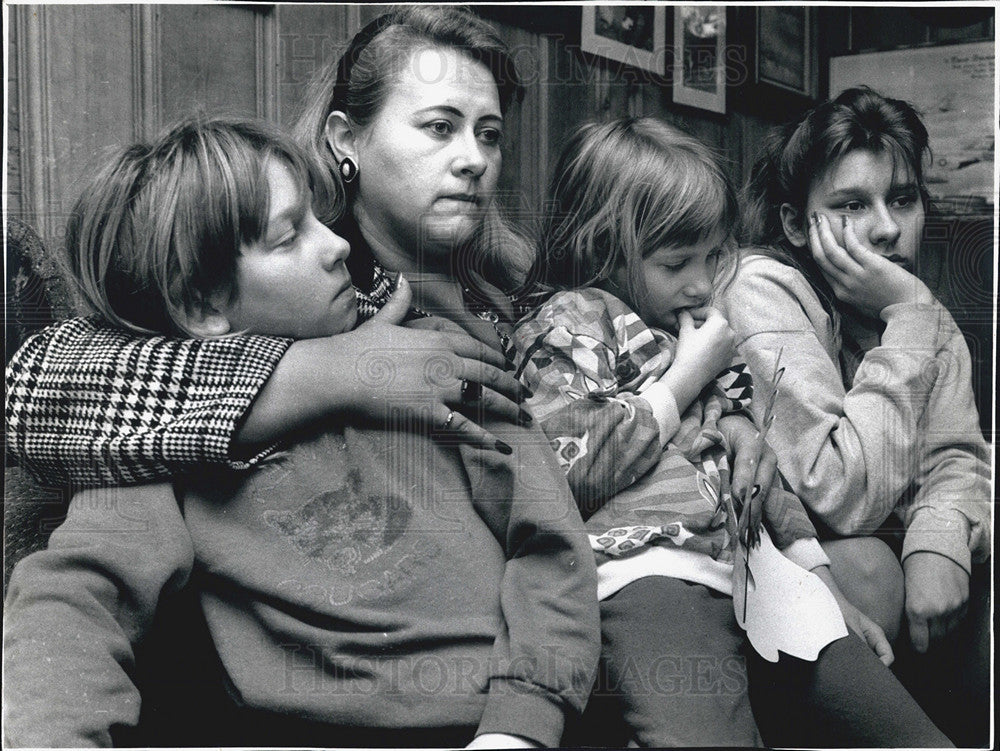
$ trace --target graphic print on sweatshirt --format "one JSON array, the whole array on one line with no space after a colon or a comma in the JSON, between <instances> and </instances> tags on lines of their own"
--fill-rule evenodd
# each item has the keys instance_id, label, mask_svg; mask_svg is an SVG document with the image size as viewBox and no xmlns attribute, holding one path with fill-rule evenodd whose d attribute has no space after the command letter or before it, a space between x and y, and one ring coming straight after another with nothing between
<instances>
[{"instance_id":1,"label":"graphic print on sweatshirt","mask_svg":"<svg viewBox=\"0 0 1000 751\"><path fill-rule=\"evenodd\" d=\"M338 434L330 433L296 446L262 466L253 482L253 497L267 508L262 515L264 523L288 540L300 554L321 563L333 572L347 576L354 576L360 568L385 554L410 527L413 511L398 493L391 493L384 479L367 475L350 461L342 439Z\"/></svg>"}]
</instances>

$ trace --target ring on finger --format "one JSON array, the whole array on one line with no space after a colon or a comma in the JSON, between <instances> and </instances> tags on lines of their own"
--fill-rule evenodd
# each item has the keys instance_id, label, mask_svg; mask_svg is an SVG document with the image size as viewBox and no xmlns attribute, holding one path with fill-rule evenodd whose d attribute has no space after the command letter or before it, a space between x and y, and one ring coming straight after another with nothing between
<instances>
[{"instance_id":1,"label":"ring on finger","mask_svg":"<svg viewBox=\"0 0 1000 751\"><path fill-rule=\"evenodd\" d=\"M467 379L462 379L460 397L463 404L471 403L479 400L482 396L482 385L475 381L471 381Z\"/></svg>"},{"instance_id":2,"label":"ring on finger","mask_svg":"<svg viewBox=\"0 0 1000 751\"><path fill-rule=\"evenodd\" d=\"M448 429L451 425L456 415L456 412L450 411L447 416L442 426L442 429Z\"/></svg>"}]
</instances>

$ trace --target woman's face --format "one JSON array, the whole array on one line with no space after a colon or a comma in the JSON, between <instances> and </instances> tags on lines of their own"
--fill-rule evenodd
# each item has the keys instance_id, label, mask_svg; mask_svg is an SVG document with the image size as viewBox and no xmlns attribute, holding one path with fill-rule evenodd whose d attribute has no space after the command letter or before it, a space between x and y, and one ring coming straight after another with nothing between
<instances>
[{"instance_id":1,"label":"woman's face","mask_svg":"<svg viewBox=\"0 0 1000 751\"><path fill-rule=\"evenodd\" d=\"M917 184L911 170L900 164L895 171L892 156L884 151L876 152L859 149L848 153L836 160L811 186L806 207L806 218L815 212L826 216L837 240L843 247L842 216L850 216L855 236L868 248L912 272L923 229L924 213Z\"/></svg>"},{"instance_id":2,"label":"woman's face","mask_svg":"<svg viewBox=\"0 0 1000 751\"><path fill-rule=\"evenodd\" d=\"M360 172L354 212L368 240L383 263L401 271L442 267L453 247L469 238L481 221L494 196L501 164L500 141L503 125L496 82L488 68L455 49L439 47L418 48L400 72L386 100L372 122L356 135L355 144Z\"/></svg>"}]
</instances>

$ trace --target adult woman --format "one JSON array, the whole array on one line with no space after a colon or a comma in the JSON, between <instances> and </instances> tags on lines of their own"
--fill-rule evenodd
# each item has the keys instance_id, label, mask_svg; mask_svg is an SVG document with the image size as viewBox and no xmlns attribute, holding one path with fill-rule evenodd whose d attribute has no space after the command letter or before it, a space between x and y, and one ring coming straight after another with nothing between
<instances>
[{"instance_id":1,"label":"adult woman","mask_svg":"<svg viewBox=\"0 0 1000 751\"><path fill-rule=\"evenodd\" d=\"M341 413L439 426L472 444L492 449L498 439L458 412L448 421L451 407L463 408L466 382L483 384L479 406L514 421L521 393L501 354L470 336L441 334L396 326L407 312L396 302L361 329L337 337L294 343L262 336L210 342L146 340L79 319L63 323L32 339L17 353L7 371L8 448L47 481L85 484L146 481L201 462L225 462L237 468L257 459L253 448L315 418ZM482 237L467 243L487 208L495 219L492 196L499 167L498 143L488 147L489 171L474 176L479 189L476 205L459 200L451 208L461 234L450 239L469 250L483 246ZM370 317L387 302L394 285L382 270L373 278L372 257L351 215L342 218L355 248L352 257L362 276L361 316ZM502 88L480 76L470 91L486 85L505 108L519 88L512 62L497 63ZM503 238L503 261L495 258L490 271L523 266L517 238L498 221L490 221L494 236ZM314 103L300 124L314 150L329 155L322 133L326 115ZM331 223L342 213L343 194L333 179L318 192L321 218ZM157 364L139 386L141 398L133 388L134 362L149 357ZM344 61L356 56L385 24L373 24L356 38ZM496 55L503 44L482 24L474 41ZM377 370L388 354L393 362L394 393L388 391ZM334 63L312 92L335 88L338 67ZM422 251L412 247L413 264L391 263L393 270L416 269ZM119 394L107 394L107 384L95 381L95 372L118 382ZM359 182L367 189L378 173L374 165ZM177 375L188 373L193 379L178 389ZM127 403L140 411L126 416L118 407ZM455 177L456 185L471 185L471 179ZM499 135L499 128L491 124L489 139ZM367 119L378 108L367 103ZM382 236L367 223L365 232ZM475 164L470 171L479 173L485 165ZM497 125L502 111L494 107ZM325 109L329 94L318 105ZM96 413L94 399L102 402Z\"/></svg>"},{"instance_id":2,"label":"adult woman","mask_svg":"<svg viewBox=\"0 0 1000 751\"><path fill-rule=\"evenodd\" d=\"M385 304L393 285L386 270L406 271L417 307L411 326L438 329L421 338L402 328L388 339L335 355L342 359L367 354L373 365L346 388L348 404L390 388L402 410L346 419L347 428L382 436L355 471L363 499L393 515L391 524L356 506L330 501L338 483L306 503L270 511L270 520L297 541L286 563L266 567L282 577L251 610L281 642L318 672L315 690L287 689L278 670L233 687L253 712L231 729L249 744L248 727L261 723L272 742L341 736L346 742L448 746L470 741L484 745L558 745L564 723L582 711L595 672L599 641L591 555L568 488L544 437L510 399L519 393L502 369L505 322L513 314L508 299L478 273L499 222L490 212L500 164L499 137L503 113L519 86L510 56L490 28L464 10L412 7L381 17L357 34L343 59L320 78L313 95L321 105L306 113L300 130L316 135L309 148L325 153L332 108L352 127L358 149L330 164L353 186L337 233L351 238L360 306L370 313ZM154 358L134 362L125 380L143 379L160 362L185 403L176 418L155 417L161 392L150 392L156 426L132 441L141 461L108 462L90 475L128 481L230 456L227 447L238 415L213 426L203 404L223 404L233 414L258 392L287 343L246 336L235 348L215 339L189 345L200 362L163 338L130 343L108 337L112 363L138 348ZM290 431L325 412L288 385L309 382L316 391L330 378L305 352L274 371L242 430L252 440ZM371 569L380 559L357 553L350 536L394 540L413 527L431 540L402 554L397 568ZM452 428L468 423L458 405L515 446L492 439L494 451L475 451L438 438L421 427ZM293 573L303 557L348 559L350 572L333 568L321 593ZM330 173L311 186L324 219L332 224L344 202L339 179ZM481 563L475 572L434 570L455 549L465 549ZM213 563L208 579L225 579L225 599L241 600L263 586L229 586L229 566ZM350 681L366 677L381 701L396 702L396 711L373 712ZM149 447L178 431L195 438L184 454ZM245 359L252 360L241 394L226 402L230 381L215 374L248 370ZM421 679L430 661L452 670L438 688ZM454 513L470 510L495 539L486 540ZM255 664L256 646L249 643L247 656L225 666L236 685L241 683L231 665ZM64 345L56 332L35 349L45 358ZM335 464L336 440L315 453L322 465ZM268 485L261 494L285 502L293 488ZM392 619L391 603L412 605L413 619ZM403 194L393 191L404 167L415 177ZM115 378L104 372L85 391L115 386ZM298 642L287 623L301 622L312 641ZM286 211L292 245L303 221ZM283 483L288 468L279 455L270 463ZM471 441L482 446L485 430L464 428ZM312 725L288 732L301 719L326 727L315 737ZM533 511L537 523L521 524L518 509ZM156 504L155 489L135 491L135 496ZM446 691L458 709L442 718ZM380 134L410 127L403 141ZM419 142L424 150L402 155L398 149ZM345 700L355 704L345 716L335 708ZM529 601L541 605L532 616L520 606ZM390 662L403 672L377 675ZM45 433L67 432L56 420ZM380 669L359 668L358 655ZM499 392L480 391L475 384L495 385ZM81 475L79 451L70 475ZM24 427L29 440L42 428ZM507 422L481 410L487 404ZM320 351L337 345L318 339ZM124 453L112 439L104 447Z\"/></svg>"},{"instance_id":3,"label":"adult woman","mask_svg":"<svg viewBox=\"0 0 1000 751\"><path fill-rule=\"evenodd\" d=\"M420 339L400 336L378 352L385 361L401 358L405 366L391 384L401 402L414 403L398 418L442 428L469 424L447 405L460 403L475 411L483 401L511 421L530 422L530 417L499 396L518 394L496 366L478 366L454 355L503 351L514 311L500 287L516 284L517 259L512 238L496 217L492 201L500 166L499 142L504 110L517 92L517 77L509 56L487 27L466 12L414 6L376 20L357 35L343 58L320 75L298 129L299 138L347 182L348 212L337 221L338 180L313 185L322 217L352 244L349 263L364 311L384 305L392 286L388 272L404 272L413 290L412 326L439 327L435 347L447 355L443 362L406 355L403 349L427 346ZM220 383L217 374L240 368L248 345L205 341L195 344L105 337L100 348L84 335L57 329L26 348L9 371L8 414L12 449L44 470L49 467L79 481L125 481L164 475L205 461L232 461L230 442L248 403L256 398L240 431L245 443L270 441L285 427L329 414L330 397L310 398L331 378L307 354L319 350L328 364L333 343L320 341L298 359L306 366L287 367L286 343L270 344L258 337L239 338L263 351L249 376L242 379L241 397L229 398L230 382ZM139 406L149 411L137 419L125 418L135 401L117 392L97 419L89 408L92 391L126 388L136 377L129 358L137 350L172 374L181 373L197 387L144 394ZM756 479L766 494L775 468L773 455L754 468L752 429L735 448L734 484L750 485ZM546 499L554 488L537 488L523 451L509 468L520 493ZM39 372L54 379L53 417L31 386ZM105 438L96 452L67 437L67 424ZM94 353L110 366L99 383L89 383L82 365ZM586 649L580 655L554 655L562 679L571 663L586 666ZM222 425L210 423L203 403L226 405L228 415ZM351 384L344 401L350 406L378 389ZM464 330L481 351L450 343L457 330ZM123 419L131 429L127 444L108 435ZM476 380L495 386L500 393L477 395ZM464 428L479 446L488 440L480 429ZM567 611L588 613L587 594ZM175 401L175 411L165 414L160 402ZM486 424L493 434L504 427L495 421ZM500 442L498 453L511 454L511 446ZM509 427L511 437L525 436L525 431ZM168 455L164 439L175 441ZM295 392L305 384L307 399Z\"/></svg>"},{"instance_id":4,"label":"adult woman","mask_svg":"<svg viewBox=\"0 0 1000 751\"><path fill-rule=\"evenodd\" d=\"M969 598L970 573L990 555L989 451L980 433L970 385L969 351L951 316L911 271L920 241L927 197L921 164L928 148L927 132L911 106L862 88L848 90L773 134L751 178L749 240L758 247L745 254L738 277L726 292L725 304L743 356L754 373L769 373L779 352L786 371L776 404L776 419L769 437L791 487L836 537L871 534L897 513L902 521L901 554L909 638L919 653L959 624ZM835 570L885 570L886 549L878 540L851 538L826 545ZM886 583L841 578L837 581L891 634L898 619L898 605L882 595ZM986 699L988 663L988 626L984 620L966 625L979 632L950 641L966 643L973 668L964 675L980 708Z\"/></svg>"}]
</instances>

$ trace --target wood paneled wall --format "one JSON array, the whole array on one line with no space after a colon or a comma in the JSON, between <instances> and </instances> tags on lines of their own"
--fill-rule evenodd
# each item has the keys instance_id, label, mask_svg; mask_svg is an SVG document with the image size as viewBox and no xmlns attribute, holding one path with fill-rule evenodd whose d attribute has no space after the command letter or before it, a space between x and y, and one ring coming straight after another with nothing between
<instances>
[{"instance_id":1,"label":"wood paneled wall","mask_svg":"<svg viewBox=\"0 0 1000 751\"><path fill-rule=\"evenodd\" d=\"M8 192L8 212L36 226L48 244L58 243L67 214L87 179L119 146L154 135L164 124L193 111L263 116L290 125L299 113L309 78L327 61L339 57L357 28L386 9L386 5L22 5L11 6ZM542 204L549 167L569 129L588 118L649 114L671 119L718 148L730 162L734 179L740 179L762 130L788 113L776 112L767 120L737 113L724 116L679 109L669 102L669 92L654 82L635 83L619 65L585 55L555 36L490 18L515 52L527 86L525 98L510 114L500 199L513 216L529 223ZM562 12L577 26L579 11L568 7Z\"/></svg>"},{"instance_id":2,"label":"wood paneled wall","mask_svg":"<svg viewBox=\"0 0 1000 751\"><path fill-rule=\"evenodd\" d=\"M118 146L153 135L166 123L193 110L264 116L290 125L299 113L308 80L323 63L339 57L356 29L385 10L387 5L10 5L8 212L37 226L46 242L58 242L65 216L86 180ZM766 129L796 114L794 102L754 108L735 101L724 116L672 104L668 87L619 64L579 52L579 8L538 9L480 6L478 11L491 21L514 51L527 86L525 98L510 115L500 187L502 204L516 217L529 223L542 206L548 171L569 130L586 119L651 114L674 122L718 149L738 184L745 177ZM906 9L840 8L818 8L821 71L826 55L857 51L871 25L896 29L899 43L924 43L932 32ZM992 18L951 34L971 39L993 34ZM730 23L741 23L750 7L730 11Z\"/></svg>"}]
</instances>

